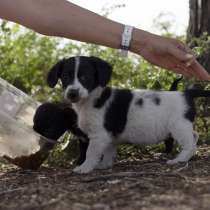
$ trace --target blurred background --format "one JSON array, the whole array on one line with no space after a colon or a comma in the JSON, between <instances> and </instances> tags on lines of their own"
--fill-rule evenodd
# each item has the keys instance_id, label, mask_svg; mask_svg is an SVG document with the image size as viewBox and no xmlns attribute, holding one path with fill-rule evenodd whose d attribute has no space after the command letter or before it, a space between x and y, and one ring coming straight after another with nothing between
<instances>
[{"instance_id":1,"label":"blurred background","mask_svg":"<svg viewBox=\"0 0 210 210\"><path fill-rule=\"evenodd\" d=\"M122 23L132 25L143 29L151 32L162 33L156 26L156 19L160 19L164 18L165 20L174 23L170 27L171 32L176 34L183 35L186 31L188 23L189 15L189 0L180 0L174 1L160 0L156 1L152 0L134 0L130 1L122 0L117 0L113 1L109 0L93 0L89 1L79 0L73 0L71 2L86 8L94 12L101 14L106 14L110 12L109 17L114 20ZM116 5L121 6L120 9L115 8Z\"/></svg>"},{"instance_id":2,"label":"blurred background","mask_svg":"<svg viewBox=\"0 0 210 210\"><path fill-rule=\"evenodd\" d=\"M129 58L121 58L117 50L89 44L53 37L55 38L40 35L32 31L15 24L4 21L0 21L0 77L8 81L15 86L36 99L41 102L61 100L62 96L62 90L59 85L55 91L47 87L46 80L47 73L52 65L62 58L78 55L92 55L100 57L106 60L112 64L114 68L113 77L111 85L129 88L147 88L159 90L160 89L168 90L174 79L180 76L152 65L140 57L130 53ZM209 37L210 33L210 1L206 0L179 0L175 1L159 0L134 0L130 1L120 0L93 0L89 1L83 0L72 0L71 2L81 6L119 22L132 25L151 32L165 36L177 38L187 43L194 51L198 59L210 73L210 41ZM201 99L196 102L198 111L195 128L200 134L200 143L210 144L210 103L208 99ZM183 80L179 86L179 90L183 90L190 87L210 89L209 83L197 83ZM160 146L154 149L162 148Z\"/></svg>"}]
</instances>

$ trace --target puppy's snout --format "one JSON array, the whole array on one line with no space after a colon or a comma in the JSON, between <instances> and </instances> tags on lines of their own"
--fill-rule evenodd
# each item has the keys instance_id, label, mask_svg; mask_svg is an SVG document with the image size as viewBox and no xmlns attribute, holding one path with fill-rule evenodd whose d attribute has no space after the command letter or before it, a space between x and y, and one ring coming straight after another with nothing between
<instances>
[{"instance_id":1,"label":"puppy's snout","mask_svg":"<svg viewBox=\"0 0 210 210\"><path fill-rule=\"evenodd\" d=\"M79 99L79 89L70 89L67 94L67 97L73 102L77 102Z\"/></svg>"}]
</instances>

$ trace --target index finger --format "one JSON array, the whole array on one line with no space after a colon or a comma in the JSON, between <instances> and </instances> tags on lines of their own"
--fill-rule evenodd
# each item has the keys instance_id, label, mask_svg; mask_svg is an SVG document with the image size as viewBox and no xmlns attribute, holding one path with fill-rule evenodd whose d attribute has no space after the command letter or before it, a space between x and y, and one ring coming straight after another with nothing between
<instances>
[{"instance_id":1,"label":"index finger","mask_svg":"<svg viewBox=\"0 0 210 210\"><path fill-rule=\"evenodd\" d=\"M193 73L194 77L200 80L206 81L210 81L210 76L209 74L200 63L196 60L188 67L186 68Z\"/></svg>"}]
</instances>

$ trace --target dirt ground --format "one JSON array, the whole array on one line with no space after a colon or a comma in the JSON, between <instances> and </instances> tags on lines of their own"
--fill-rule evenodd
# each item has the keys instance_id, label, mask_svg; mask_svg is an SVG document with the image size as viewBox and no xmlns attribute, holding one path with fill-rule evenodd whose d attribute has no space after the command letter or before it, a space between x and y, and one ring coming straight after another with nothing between
<instances>
[{"instance_id":1,"label":"dirt ground","mask_svg":"<svg viewBox=\"0 0 210 210\"><path fill-rule=\"evenodd\" d=\"M88 175L77 175L72 173L72 168L55 168L43 167L37 171L24 171L8 164L1 168L0 173L0 209L5 210L33 210L37 209L52 210L109 210L113 209L120 210L167 210L165 209L189 210L193 209L198 210L210 210L210 146L201 146L195 158L186 165L177 165L172 167L165 164L165 159L158 156L148 159L136 160L118 161L112 170L96 171Z\"/></svg>"}]
</instances>

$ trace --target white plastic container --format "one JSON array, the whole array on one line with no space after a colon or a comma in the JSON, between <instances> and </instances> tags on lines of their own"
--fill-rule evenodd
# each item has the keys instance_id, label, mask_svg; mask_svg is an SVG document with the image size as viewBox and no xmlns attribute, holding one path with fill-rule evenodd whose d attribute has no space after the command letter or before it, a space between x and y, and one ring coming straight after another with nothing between
<instances>
[{"instance_id":1,"label":"white plastic container","mask_svg":"<svg viewBox=\"0 0 210 210\"><path fill-rule=\"evenodd\" d=\"M28 127L20 122L11 117L5 113L0 111L0 156L7 156L13 158L19 157L22 156L28 156L40 150L41 145L40 140L40 135L34 132L32 128Z\"/></svg>"},{"instance_id":2,"label":"white plastic container","mask_svg":"<svg viewBox=\"0 0 210 210\"><path fill-rule=\"evenodd\" d=\"M4 80L0 78L0 111L7 114L8 115L12 118L16 119L22 123L27 124L25 125L32 126L33 124L33 116L36 110L36 109L39 105L39 103L34 100L26 94L21 91L10 84Z\"/></svg>"},{"instance_id":3,"label":"white plastic container","mask_svg":"<svg viewBox=\"0 0 210 210\"><path fill-rule=\"evenodd\" d=\"M33 117L36 110L39 104L30 97L10 84L4 80L0 78L0 156L5 157L9 159L22 158L23 156L26 160L28 156L32 156L44 147L49 148L45 146L51 144L49 140L35 132L32 128L33 122ZM17 163L14 161L15 165Z\"/></svg>"}]
</instances>

